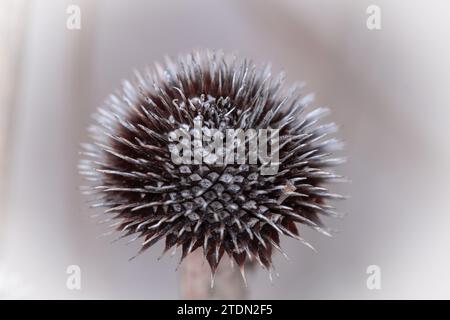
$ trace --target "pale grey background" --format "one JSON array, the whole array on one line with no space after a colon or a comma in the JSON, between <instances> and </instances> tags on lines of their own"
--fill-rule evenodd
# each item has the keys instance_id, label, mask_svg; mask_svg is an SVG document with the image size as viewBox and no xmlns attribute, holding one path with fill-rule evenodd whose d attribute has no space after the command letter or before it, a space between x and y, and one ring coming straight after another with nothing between
<instances>
[{"instance_id":1,"label":"pale grey background","mask_svg":"<svg viewBox=\"0 0 450 320\"><path fill-rule=\"evenodd\" d=\"M351 195L351 199L339 204L340 210L349 214L344 220L328 222L342 231L332 240L307 229L303 234L319 251L316 255L296 241L285 240L284 245L292 260L276 256L275 261L280 276L272 286L265 271L261 270L249 278L250 298L376 298L450 298L450 218L448 204L450 185L450 117L449 96L450 74L450 4L446 1L355 1L307 0L235 1L231 0L73 1L27 1L18 18L23 26L23 44L13 61L19 67L0 86L14 85L11 102L2 106L5 126L1 132L6 141L0 150L3 166L3 198L0 216L0 297L51 298L179 298L178 274L174 272L178 259L168 257L157 263L161 245L131 263L127 261L139 247L108 243L110 238L96 239L105 229L95 224L77 188L81 181L77 174L78 144L86 139L85 128L90 122L90 115L110 93L120 86L121 79L132 77L133 68L140 69L167 54L172 55L198 47L221 48L227 51L235 50L260 62L271 61L275 70L286 70L288 82L305 79L309 90L316 92L316 106L329 106L333 111L332 119L341 125L340 137L346 141L349 161L341 170L353 183L334 189ZM382 31L369 31L366 27L366 7L375 3L382 8ZM66 287L66 266L77 264L82 268L82 291L69 291ZM380 265L382 273L382 290L372 292L366 288L366 267L372 264ZM66 30L66 7L71 3L80 5L82 12L82 30Z\"/></svg>"}]
</instances>

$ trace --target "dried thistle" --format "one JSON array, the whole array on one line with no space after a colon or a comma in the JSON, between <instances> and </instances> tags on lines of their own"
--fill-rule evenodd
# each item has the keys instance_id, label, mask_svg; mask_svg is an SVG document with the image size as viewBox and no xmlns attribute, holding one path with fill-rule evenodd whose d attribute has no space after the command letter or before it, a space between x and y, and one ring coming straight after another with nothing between
<instances>
[{"instance_id":1,"label":"dried thistle","mask_svg":"<svg viewBox=\"0 0 450 320\"><path fill-rule=\"evenodd\" d=\"M80 164L80 171L90 182L87 192L98 196L94 207L103 207L116 223L112 225L120 232L120 238L132 235L143 240L139 254L160 240L165 240L165 252L173 247L182 246L181 260L200 246L214 274L223 254L227 253L239 265L243 276L245 260L258 262L270 271L272 266L272 252L274 248L284 253L280 246L280 234L292 237L312 248L299 234L296 223L307 225L322 233L330 235L318 216L338 216L328 203L328 199L342 199L340 195L330 193L324 185L341 177L326 169L340 163L344 160L332 158L331 153L341 147L340 142L327 136L337 130L334 124L318 125L319 120L329 112L327 108L319 108L309 112L304 111L312 100L312 95L302 96L299 91L300 86L295 86L286 92L282 89L283 75L272 79L269 67L257 68L252 62L218 52L196 51L173 62L168 57L164 67L156 64L155 72L136 73L134 83L125 81L121 92L112 96L95 115L96 124L89 129L94 143L83 145L85 158ZM181 127L194 127L194 120L199 117L203 119L203 130L216 129L223 131L230 128L279 128L279 169L276 174L265 176L260 174L262 163L252 164L226 164L219 166L204 164L175 164L171 159L169 133Z\"/></svg>"}]
</instances>

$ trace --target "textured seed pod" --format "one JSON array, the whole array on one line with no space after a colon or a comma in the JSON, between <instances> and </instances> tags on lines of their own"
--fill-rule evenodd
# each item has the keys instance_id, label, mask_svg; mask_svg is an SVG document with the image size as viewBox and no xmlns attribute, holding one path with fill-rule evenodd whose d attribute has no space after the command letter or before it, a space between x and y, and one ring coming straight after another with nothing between
<instances>
[{"instance_id":1,"label":"textured seed pod","mask_svg":"<svg viewBox=\"0 0 450 320\"><path fill-rule=\"evenodd\" d=\"M132 240L142 239L142 252L160 240L165 241L165 252L172 247L182 247L181 260L194 250L200 248L214 273L224 253L228 254L243 271L245 261L257 261L262 266L271 271L273 248L283 252L280 246L280 236L292 237L311 247L299 234L297 227L300 223L328 235L328 231L321 222L320 216L338 216L328 201L343 198L328 191L326 185L341 178L328 169L344 161L330 156L342 146L337 139L327 137L336 131L334 123L322 125L317 122L329 112L325 107L307 111L312 95L302 96L298 84L287 91L283 89L283 75L272 78L269 67L258 68L252 62L219 52L196 51L173 62L168 57L165 66L156 65L155 71L146 71L144 75L136 73L133 83L125 81L121 92L111 96L106 103L95 115L95 124L89 129L94 143L83 145L85 159L81 160L80 171L90 182L85 192L96 196L94 207L102 207L114 222L113 226L120 234L119 238L133 235ZM169 133L181 128L193 128L195 119L201 119L203 133L209 130L279 128L279 169L275 175L262 175L260 169L265 165L259 158L257 164L177 164L172 161Z\"/></svg>"}]
</instances>

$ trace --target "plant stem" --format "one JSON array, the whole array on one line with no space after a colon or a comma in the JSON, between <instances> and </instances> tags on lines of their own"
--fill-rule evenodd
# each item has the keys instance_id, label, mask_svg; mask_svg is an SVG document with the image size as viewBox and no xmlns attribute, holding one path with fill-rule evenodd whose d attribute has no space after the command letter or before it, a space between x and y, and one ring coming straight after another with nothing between
<instances>
[{"instance_id":1,"label":"plant stem","mask_svg":"<svg viewBox=\"0 0 450 320\"><path fill-rule=\"evenodd\" d=\"M239 271L237 267L232 268L228 265L230 261L228 257L224 256L216 272L214 279L214 288L211 288L211 272L208 264L205 259L201 250L197 249L186 257L182 267L181 274L180 288L182 299L245 299L248 293Z\"/></svg>"}]
</instances>

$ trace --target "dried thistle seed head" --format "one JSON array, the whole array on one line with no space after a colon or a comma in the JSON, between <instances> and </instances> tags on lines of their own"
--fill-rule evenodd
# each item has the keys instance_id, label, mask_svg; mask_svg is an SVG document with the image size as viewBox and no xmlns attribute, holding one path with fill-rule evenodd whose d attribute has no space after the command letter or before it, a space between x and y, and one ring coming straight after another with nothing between
<instances>
[{"instance_id":1,"label":"dried thistle seed head","mask_svg":"<svg viewBox=\"0 0 450 320\"><path fill-rule=\"evenodd\" d=\"M311 101L311 95L302 96L297 85L287 91L282 90L283 76L272 78L268 67L258 68L251 62L218 52L196 51L173 62L168 59L165 66L156 65L155 72L137 73L134 83L124 81L121 94L111 96L104 106L95 114L95 124L90 129L94 143L83 145L85 158L80 164L80 171L91 182L87 192L97 196L95 207L102 207L118 222L113 225L123 237L134 235L134 239L142 239L142 252L160 240L165 241L165 252L172 247L182 246L182 259L194 250L201 247L213 273L225 252L243 269L246 260L255 260L270 271L272 264L272 252L274 248L280 251L280 235L293 237L310 246L299 234L296 224L304 224L328 235L319 217L337 215L326 201L342 198L326 189L326 184L340 177L327 169L343 161L330 155L342 145L335 139L327 137L337 129L334 124L319 125L319 120L329 112L323 108L307 111L307 106ZM278 151L278 164L276 172L265 176L260 170L268 165L258 156L256 163L250 161L249 149L244 153L244 162L218 164L216 154L205 147L196 150L196 120L201 120L199 130L205 136L211 135L211 131L226 133L230 129L276 129L279 144L270 146L271 151ZM200 153L203 162L176 163L172 159L174 144L169 135L180 128L190 139L182 140L193 152L188 158L195 158L195 150ZM221 149L221 153L227 155L239 147L232 145ZM243 146L249 148L250 141L244 139Z\"/></svg>"}]
</instances>

